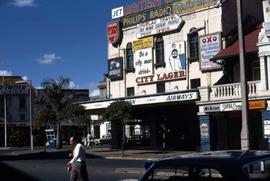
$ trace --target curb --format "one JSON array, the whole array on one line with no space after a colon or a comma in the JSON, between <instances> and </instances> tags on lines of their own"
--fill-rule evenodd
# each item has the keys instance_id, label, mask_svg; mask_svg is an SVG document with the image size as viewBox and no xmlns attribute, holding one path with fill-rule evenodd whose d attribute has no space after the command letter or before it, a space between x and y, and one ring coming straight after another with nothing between
<instances>
[{"instance_id":1,"label":"curb","mask_svg":"<svg viewBox=\"0 0 270 181\"><path fill-rule=\"evenodd\" d=\"M106 157L102 157L106 159L119 160L138 160L145 161L158 160L158 158L146 158L132 157L127 157L113 156L106 156L108 157L104 156Z\"/></svg>"}]
</instances>

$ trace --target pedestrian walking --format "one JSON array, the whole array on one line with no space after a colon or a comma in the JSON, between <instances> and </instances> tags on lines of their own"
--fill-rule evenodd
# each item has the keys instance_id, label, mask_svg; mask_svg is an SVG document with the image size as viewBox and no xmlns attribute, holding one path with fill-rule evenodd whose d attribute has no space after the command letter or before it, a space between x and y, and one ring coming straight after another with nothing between
<instances>
[{"instance_id":1,"label":"pedestrian walking","mask_svg":"<svg viewBox=\"0 0 270 181\"><path fill-rule=\"evenodd\" d=\"M74 146L72 155L72 158L67 164L68 171L70 172L70 181L76 181L80 179L83 181L89 181L87 169L86 162L86 155L85 150L83 146L80 142L79 140L76 136L72 136L70 139L70 144Z\"/></svg>"},{"instance_id":2,"label":"pedestrian walking","mask_svg":"<svg viewBox=\"0 0 270 181\"><path fill-rule=\"evenodd\" d=\"M87 148L88 149L89 149L90 145L92 149L92 145L91 141L92 137L90 133L88 133L86 138Z\"/></svg>"}]
</instances>

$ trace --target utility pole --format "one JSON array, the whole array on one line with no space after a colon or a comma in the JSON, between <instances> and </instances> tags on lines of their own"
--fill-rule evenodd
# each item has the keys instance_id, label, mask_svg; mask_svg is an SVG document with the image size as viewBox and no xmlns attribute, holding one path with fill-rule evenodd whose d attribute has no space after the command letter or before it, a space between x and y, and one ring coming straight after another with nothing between
<instances>
[{"instance_id":1,"label":"utility pole","mask_svg":"<svg viewBox=\"0 0 270 181\"><path fill-rule=\"evenodd\" d=\"M248 118L248 94L246 78L245 61L245 44L244 40L242 23L243 23L242 1L243 0L237 0L237 11L238 29L239 49L240 70L241 86L241 90L242 110L242 121L241 140L241 149L244 150L248 150L250 146L249 143L249 137Z\"/></svg>"}]
</instances>

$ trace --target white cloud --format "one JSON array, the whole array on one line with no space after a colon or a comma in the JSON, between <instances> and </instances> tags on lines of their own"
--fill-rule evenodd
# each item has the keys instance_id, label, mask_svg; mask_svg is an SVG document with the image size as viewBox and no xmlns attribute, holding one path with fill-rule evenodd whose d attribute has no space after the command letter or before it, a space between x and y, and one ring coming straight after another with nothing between
<instances>
[{"instance_id":1,"label":"white cloud","mask_svg":"<svg viewBox=\"0 0 270 181\"><path fill-rule=\"evenodd\" d=\"M26 81L29 80L27 76L23 76L22 79Z\"/></svg>"},{"instance_id":2,"label":"white cloud","mask_svg":"<svg viewBox=\"0 0 270 181\"><path fill-rule=\"evenodd\" d=\"M73 81L70 81L69 86L69 88L74 89L78 89L80 86Z\"/></svg>"},{"instance_id":3,"label":"white cloud","mask_svg":"<svg viewBox=\"0 0 270 181\"><path fill-rule=\"evenodd\" d=\"M89 84L89 96L96 96L100 95L100 92L98 88L97 87L98 84L96 83L93 83Z\"/></svg>"},{"instance_id":4,"label":"white cloud","mask_svg":"<svg viewBox=\"0 0 270 181\"><path fill-rule=\"evenodd\" d=\"M12 5L16 7L22 8L25 7L33 7L37 6L37 5L34 0L13 0Z\"/></svg>"},{"instance_id":5,"label":"white cloud","mask_svg":"<svg viewBox=\"0 0 270 181\"><path fill-rule=\"evenodd\" d=\"M99 89L93 89L95 90L90 90L90 93L89 91L90 96L99 96L100 94L100 93Z\"/></svg>"},{"instance_id":6,"label":"white cloud","mask_svg":"<svg viewBox=\"0 0 270 181\"><path fill-rule=\"evenodd\" d=\"M45 54L40 58L38 60L39 63L42 64L51 64L55 63L56 60L59 60L63 58L59 56L58 56L54 53L50 53L52 54Z\"/></svg>"},{"instance_id":7,"label":"white cloud","mask_svg":"<svg viewBox=\"0 0 270 181\"><path fill-rule=\"evenodd\" d=\"M0 70L0 76L12 76L12 72L10 71L4 70Z\"/></svg>"}]
</instances>

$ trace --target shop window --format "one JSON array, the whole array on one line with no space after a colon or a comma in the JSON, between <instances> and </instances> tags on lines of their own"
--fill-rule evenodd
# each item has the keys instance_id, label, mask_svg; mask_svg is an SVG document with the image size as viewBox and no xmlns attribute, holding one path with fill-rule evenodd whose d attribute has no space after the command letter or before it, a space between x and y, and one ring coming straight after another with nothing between
<instances>
[{"instance_id":1,"label":"shop window","mask_svg":"<svg viewBox=\"0 0 270 181\"><path fill-rule=\"evenodd\" d=\"M198 44L198 32L194 30L196 30L197 29L193 27L193 28L190 29L190 34L189 32L188 37L189 53L189 61L197 61L199 57Z\"/></svg>"},{"instance_id":2,"label":"shop window","mask_svg":"<svg viewBox=\"0 0 270 181\"><path fill-rule=\"evenodd\" d=\"M163 82L159 83L156 84L157 93L164 93L165 91L165 83Z\"/></svg>"},{"instance_id":3,"label":"shop window","mask_svg":"<svg viewBox=\"0 0 270 181\"><path fill-rule=\"evenodd\" d=\"M134 63L133 65L134 58L132 48L132 44L133 43L129 42L126 47L126 64L127 62L126 66L127 72L135 71L134 70Z\"/></svg>"},{"instance_id":4,"label":"shop window","mask_svg":"<svg viewBox=\"0 0 270 181\"><path fill-rule=\"evenodd\" d=\"M135 87L130 87L128 88L127 89L127 96L129 97L130 96L134 96L135 95L134 88Z\"/></svg>"},{"instance_id":5,"label":"shop window","mask_svg":"<svg viewBox=\"0 0 270 181\"><path fill-rule=\"evenodd\" d=\"M196 89L201 86L200 79L191 79L190 81L191 85L191 89Z\"/></svg>"},{"instance_id":6,"label":"shop window","mask_svg":"<svg viewBox=\"0 0 270 181\"><path fill-rule=\"evenodd\" d=\"M252 69L253 73L253 80L260 80L260 62L258 61L254 61L253 64L252 68L253 66L253 71Z\"/></svg>"},{"instance_id":7,"label":"shop window","mask_svg":"<svg viewBox=\"0 0 270 181\"><path fill-rule=\"evenodd\" d=\"M163 67L165 66L164 57L164 42L162 37L158 37L157 39L156 37L156 67Z\"/></svg>"}]
</instances>

